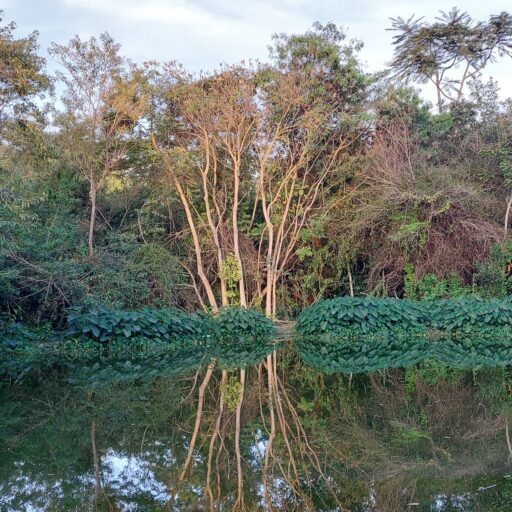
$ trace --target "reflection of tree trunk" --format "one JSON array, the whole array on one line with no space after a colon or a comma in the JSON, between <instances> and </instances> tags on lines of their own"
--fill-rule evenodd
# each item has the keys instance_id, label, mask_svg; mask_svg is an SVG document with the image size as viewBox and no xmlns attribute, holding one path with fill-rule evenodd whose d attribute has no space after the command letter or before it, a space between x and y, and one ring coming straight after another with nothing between
<instances>
[{"instance_id":1,"label":"reflection of tree trunk","mask_svg":"<svg viewBox=\"0 0 512 512\"><path fill-rule=\"evenodd\" d=\"M270 457L272 452L273 443L276 433L276 426L274 408L274 373L272 369L273 365L272 358L272 354L268 354L266 362L267 366L268 392L268 403L271 427L265 450L263 473L264 497L270 511L272 509L269 491L269 486L268 473Z\"/></svg>"},{"instance_id":2,"label":"reflection of tree trunk","mask_svg":"<svg viewBox=\"0 0 512 512\"><path fill-rule=\"evenodd\" d=\"M191 462L195 446L201 423L205 392L212 375L215 361L212 361L208 366L204 379L199 388L198 397L198 404L194 429L192 437L190 441L188 453L181 474L180 472L179 480L181 483L184 479Z\"/></svg>"},{"instance_id":3,"label":"reflection of tree trunk","mask_svg":"<svg viewBox=\"0 0 512 512\"><path fill-rule=\"evenodd\" d=\"M214 512L214 499L210 481L211 481L212 459L215 445L217 437L220 435L220 431L224 406L224 390L227 380L227 371L223 369L222 373L220 389L219 410L214 431L210 442L207 466L206 488L210 503L210 512Z\"/></svg>"},{"instance_id":4,"label":"reflection of tree trunk","mask_svg":"<svg viewBox=\"0 0 512 512\"><path fill-rule=\"evenodd\" d=\"M97 453L96 444L96 424L95 420L92 420L91 425L91 440L93 460L94 467L95 473L95 479L94 502L94 506L96 507L101 489L100 472L99 461Z\"/></svg>"},{"instance_id":5,"label":"reflection of tree trunk","mask_svg":"<svg viewBox=\"0 0 512 512\"><path fill-rule=\"evenodd\" d=\"M509 431L509 426L508 413L505 419L505 433L508 450L509 455L508 456L509 461L512 461L512 448Z\"/></svg>"},{"instance_id":6,"label":"reflection of tree trunk","mask_svg":"<svg viewBox=\"0 0 512 512\"><path fill-rule=\"evenodd\" d=\"M240 394L236 409L236 424L235 443L235 447L237 466L237 499L234 506L234 510L243 510L244 505L243 490L243 476L241 460L240 440L241 428L241 410L244 396L245 380L245 369L240 369L240 386L241 384Z\"/></svg>"}]
</instances>

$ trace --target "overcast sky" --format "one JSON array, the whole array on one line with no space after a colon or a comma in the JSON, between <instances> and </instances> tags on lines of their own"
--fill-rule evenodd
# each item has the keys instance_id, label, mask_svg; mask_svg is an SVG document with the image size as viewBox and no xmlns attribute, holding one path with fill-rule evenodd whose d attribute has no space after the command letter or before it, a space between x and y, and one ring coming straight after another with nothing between
<instances>
[{"instance_id":1,"label":"overcast sky","mask_svg":"<svg viewBox=\"0 0 512 512\"><path fill-rule=\"evenodd\" d=\"M136 62L176 60L194 71L213 69L220 63L229 63L255 58L265 61L272 34L277 32L298 33L306 30L317 20L324 23L331 21L345 28L349 38L356 38L365 42L361 57L368 71L382 70L392 57L391 33L385 29L390 27L390 17L408 17L414 14L432 20L441 9L448 10L455 4L477 19L486 19L489 15L512 9L512 0L459 0L458 4L448 3L444 0L0 0L0 6L5 12L5 21L13 20L18 24L18 35L24 35L35 29L39 31L41 48L44 52L52 41L64 43L77 33L84 39L107 30L122 46L122 53ZM487 73L499 81L502 97L512 96L512 57L490 66Z\"/></svg>"}]
</instances>

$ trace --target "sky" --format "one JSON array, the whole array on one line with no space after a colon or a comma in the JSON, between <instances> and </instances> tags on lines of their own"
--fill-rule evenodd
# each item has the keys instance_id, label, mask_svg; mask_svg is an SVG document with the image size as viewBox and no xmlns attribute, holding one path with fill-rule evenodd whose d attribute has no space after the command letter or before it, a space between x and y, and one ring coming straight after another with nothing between
<instances>
[{"instance_id":1,"label":"sky","mask_svg":"<svg viewBox=\"0 0 512 512\"><path fill-rule=\"evenodd\" d=\"M300 33L310 28L314 21L325 23L331 21L344 28L349 39L355 38L365 42L360 57L368 72L383 70L390 61L393 53L390 19L398 17L408 18L412 15L423 16L428 20L433 20L440 10L449 10L454 4L479 20L506 10L512 11L512 0L458 0L457 4L448 3L444 0L0 0L0 7L4 12L4 21L16 21L18 28L17 34L21 36L37 29L43 55L51 42L65 43L77 33L83 39L108 31L122 46L122 53L138 64L149 60L181 62L190 71L212 70L221 63L231 63L252 59L266 60L273 33ZM512 58L507 58L489 66L485 75L494 77L500 86L502 98L512 97ZM428 99L433 99L433 92L427 88L424 92ZM51 72L55 65L49 57L48 66Z\"/></svg>"}]
</instances>

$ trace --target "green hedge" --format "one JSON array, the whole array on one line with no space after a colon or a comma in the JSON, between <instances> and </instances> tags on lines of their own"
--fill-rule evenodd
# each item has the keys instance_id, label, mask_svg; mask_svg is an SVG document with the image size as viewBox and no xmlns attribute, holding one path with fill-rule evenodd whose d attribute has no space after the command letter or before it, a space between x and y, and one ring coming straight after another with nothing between
<instances>
[{"instance_id":1,"label":"green hedge","mask_svg":"<svg viewBox=\"0 0 512 512\"><path fill-rule=\"evenodd\" d=\"M187 313L173 309L163 310L118 311L105 308L96 308L85 312L74 311L69 314L67 328L62 331L53 331L48 325L43 329L36 329L16 324L4 324L0 326L0 381L20 381L29 377L38 379L66 375L69 381L89 385L102 385L110 382L152 378L159 376L170 376L195 369L215 358L219 367L241 367L260 362L274 347L275 329L271 321L255 310L238 308L225 308L214 316Z\"/></svg>"},{"instance_id":2,"label":"green hedge","mask_svg":"<svg viewBox=\"0 0 512 512\"><path fill-rule=\"evenodd\" d=\"M454 299L417 302L396 299L356 298L344 297L319 302L301 313L296 326L296 341L301 357L307 363L325 372L365 372L394 367L407 367L424 360L432 359L447 365L462 368L495 367L512 365L512 301L510 297L486 300L475 297L466 297Z\"/></svg>"},{"instance_id":3,"label":"green hedge","mask_svg":"<svg viewBox=\"0 0 512 512\"><path fill-rule=\"evenodd\" d=\"M424 330L427 317L425 308L423 303L396 299L387 299L340 297L332 299L320 301L305 309L299 317L295 328L297 333L304 336L324 334L345 334L347 329L354 333L368 334L376 330L389 329L403 329Z\"/></svg>"},{"instance_id":4,"label":"green hedge","mask_svg":"<svg viewBox=\"0 0 512 512\"><path fill-rule=\"evenodd\" d=\"M63 335L80 336L92 339L103 344L107 344L119 338L126 339L140 337L148 339L157 339L171 342L203 338L207 333L208 318L195 314L188 314L182 311L171 309L160 310L146 309L138 311L119 311L106 308L97 308L84 312L73 312L68 315L67 320L68 328Z\"/></svg>"},{"instance_id":5,"label":"green hedge","mask_svg":"<svg viewBox=\"0 0 512 512\"><path fill-rule=\"evenodd\" d=\"M457 330L468 331L477 327L497 327L512 326L512 298L483 299L471 296L445 300L438 300L418 302L398 299L362 298L342 297L320 301L303 311L296 324L296 332L300 335L312 335L345 333L347 329L354 333L368 334L380 330L398 330L420 332L430 328L450 331Z\"/></svg>"}]
</instances>

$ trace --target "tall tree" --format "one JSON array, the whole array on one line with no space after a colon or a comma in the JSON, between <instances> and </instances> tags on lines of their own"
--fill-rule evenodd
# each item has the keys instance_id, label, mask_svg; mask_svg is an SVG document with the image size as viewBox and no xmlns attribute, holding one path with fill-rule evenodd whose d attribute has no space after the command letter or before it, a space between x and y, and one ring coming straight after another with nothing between
<instances>
[{"instance_id":1,"label":"tall tree","mask_svg":"<svg viewBox=\"0 0 512 512\"><path fill-rule=\"evenodd\" d=\"M23 38L16 39L14 35L16 24L12 22L4 26L0 26L0 132L4 129L6 122L10 119L25 120L27 116L37 110L33 99L42 94L50 87L50 81L45 72L46 60L37 54L38 46L37 39L38 33L34 32ZM4 16L3 11L0 11L0 24Z\"/></svg>"},{"instance_id":2,"label":"tall tree","mask_svg":"<svg viewBox=\"0 0 512 512\"><path fill-rule=\"evenodd\" d=\"M139 74L119 55L120 45L114 42L108 33L103 33L98 40L94 37L84 42L77 35L66 45L53 44L50 49L50 53L55 56L62 68L56 75L64 84L66 88L62 98L65 109L60 121L70 159L89 182L90 213L88 235L88 253L92 257L94 250L94 233L97 211L97 196L109 176L119 169L126 154L129 133L132 132L145 108L145 100L140 88Z\"/></svg>"},{"instance_id":3,"label":"tall tree","mask_svg":"<svg viewBox=\"0 0 512 512\"><path fill-rule=\"evenodd\" d=\"M445 103L462 102L465 86L471 78L478 78L487 64L496 60L497 56L510 56L512 52L512 16L505 12L495 15L491 15L487 21L476 21L466 13L455 8L447 13L442 12L434 23L429 24L421 18L410 17L407 21L400 17L392 20L391 30L397 34L392 38L395 49L391 68L397 77L422 83L431 82L436 88L438 110L442 111Z\"/></svg>"}]
</instances>

